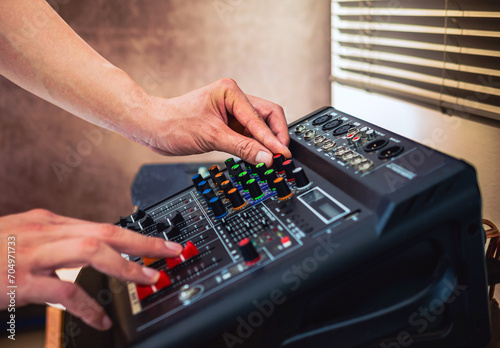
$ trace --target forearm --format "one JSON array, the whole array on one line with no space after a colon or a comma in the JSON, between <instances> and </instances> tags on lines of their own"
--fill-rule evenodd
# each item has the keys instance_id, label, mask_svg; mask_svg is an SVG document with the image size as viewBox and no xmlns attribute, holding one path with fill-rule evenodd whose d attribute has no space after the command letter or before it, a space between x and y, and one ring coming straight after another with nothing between
<instances>
[{"instance_id":1,"label":"forearm","mask_svg":"<svg viewBox=\"0 0 500 348\"><path fill-rule=\"evenodd\" d=\"M0 74L27 90L75 115L95 124L121 133L137 141L135 132L142 117L146 117L146 111L149 97L127 74L107 61L82 40L58 15L45 0L0 0Z\"/></svg>"}]
</instances>

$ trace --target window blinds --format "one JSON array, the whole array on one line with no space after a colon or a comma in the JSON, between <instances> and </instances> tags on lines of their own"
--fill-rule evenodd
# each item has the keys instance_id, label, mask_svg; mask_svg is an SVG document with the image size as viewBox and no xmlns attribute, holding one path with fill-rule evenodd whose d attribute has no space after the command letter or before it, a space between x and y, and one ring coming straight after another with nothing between
<instances>
[{"instance_id":1,"label":"window blinds","mask_svg":"<svg viewBox=\"0 0 500 348\"><path fill-rule=\"evenodd\" d=\"M461 116L476 115L500 120L500 1L496 0L374 0L368 1L332 0L332 81L417 102L440 109L444 112Z\"/></svg>"}]
</instances>

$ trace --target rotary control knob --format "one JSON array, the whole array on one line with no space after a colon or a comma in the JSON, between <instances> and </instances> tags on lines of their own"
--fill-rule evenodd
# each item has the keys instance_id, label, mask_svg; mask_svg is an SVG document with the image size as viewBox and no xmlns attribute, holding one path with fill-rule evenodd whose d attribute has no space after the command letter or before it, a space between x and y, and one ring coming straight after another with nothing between
<instances>
[{"instance_id":1,"label":"rotary control knob","mask_svg":"<svg viewBox=\"0 0 500 348\"><path fill-rule=\"evenodd\" d=\"M268 184L269 188L272 190L274 190L274 181L277 177L277 176L276 172L272 169L270 169L265 172L265 180Z\"/></svg>"},{"instance_id":2,"label":"rotary control knob","mask_svg":"<svg viewBox=\"0 0 500 348\"><path fill-rule=\"evenodd\" d=\"M280 154L275 154L273 157L273 164L275 168L278 173L283 173L284 171L283 166L282 166L285 159L284 155Z\"/></svg>"},{"instance_id":3,"label":"rotary control knob","mask_svg":"<svg viewBox=\"0 0 500 348\"><path fill-rule=\"evenodd\" d=\"M234 210L238 210L242 208L246 205L246 202L237 189L233 187L233 188L228 191L228 196L232 206Z\"/></svg>"},{"instance_id":4,"label":"rotary control knob","mask_svg":"<svg viewBox=\"0 0 500 348\"><path fill-rule=\"evenodd\" d=\"M206 180L202 180L202 181L198 183L197 187L197 191L201 193L201 192L205 191L205 190L210 188L210 184Z\"/></svg>"},{"instance_id":5,"label":"rotary control knob","mask_svg":"<svg viewBox=\"0 0 500 348\"><path fill-rule=\"evenodd\" d=\"M220 187L221 191L226 195L227 198L228 191L234 187L231 181L227 180L225 180L225 181L221 183Z\"/></svg>"},{"instance_id":6,"label":"rotary control knob","mask_svg":"<svg viewBox=\"0 0 500 348\"><path fill-rule=\"evenodd\" d=\"M247 162L244 162L245 164L246 171L250 173L248 174L252 174L256 172L255 165L252 164Z\"/></svg>"},{"instance_id":7,"label":"rotary control knob","mask_svg":"<svg viewBox=\"0 0 500 348\"><path fill-rule=\"evenodd\" d=\"M235 178L237 178L239 174L243 172L243 170L240 164L236 164L231 167L230 174L231 175Z\"/></svg>"},{"instance_id":8,"label":"rotary control knob","mask_svg":"<svg viewBox=\"0 0 500 348\"><path fill-rule=\"evenodd\" d=\"M238 242L238 246L245 262L245 265L250 266L256 263L260 260L260 256L255 247L252 241L248 238L245 238Z\"/></svg>"},{"instance_id":9,"label":"rotary control knob","mask_svg":"<svg viewBox=\"0 0 500 348\"><path fill-rule=\"evenodd\" d=\"M264 174L268 169L265 163L258 163L256 166L257 175L259 176L260 181L265 182L266 180Z\"/></svg>"},{"instance_id":10,"label":"rotary control knob","mask_svg":"<svg viewBox=\"0 0 500 348\"><path fill-rule=\"evenodd\" d=\"M235 158L229 157L231 158L227 158L224 163L225 163L226 169L227 169L229 173L231 168L231 167L235 165L236 163L234 159Z\"/></svg>"},{"instance_id":11,"label":"rotary control knob","mask_svg":"<svg viewBox=\"0 0 500 348\"><path fill-rule=\"evenodd\" d=\"M245 191L247 191L246 184L246 183L250 178L250 176L248 172L244 171L245 172L242 172L238 175L237 180L243 187Z\"/></svg>"},{"instance_id":12,"label":"rotary control knob","mask_svg":"<svg viewBox=\"0 0 500 348\"><path fill-rule=\"evenodd\" d=\"M220 172L220 169L218 165L214 165L209 168L209 172L211 177L215 184L215 175Z\"/></svg>"},{"instance_id":13,"label":"rotary control knob","mask_svg":"<svg viewBox=\"0 0 500 348\"><path fill-rule=\"evenodd\" d=\"M285 180L281 177L278 177L278 178L274 180L273 185L275 186L279 200L284 200L289 199L292 195L293 194Z\"/></svg>"},{"instance_id":14,"label":"rotary control knob","mask_svg":"<svg viewBox=\"0 0 500 348\"><path fill-rule=\"evenodd\" d=\"M287 181L294 181L294 179L293 170L295 169L295 165L292 161L291 159L284 161L283 163L283 167L285 171L286 175Z\"/></svg>"},{"instance_id":15,"label":"rotary control knob","mask_svg":"<svg viewBox=\"0 0 500 348\"><path fill-rule=\"evenodd\" d=\"M203 177L199 174L195 174L191 179L196 189L197 187L198 189L198 185L202 180L203 182Z\"/></svg>"},{"instance_id":16,"label":"rotary control knob","mask_svg":"<svg viewBox=\"0 0 500 348\"><path fill-rule=\"evenodd\" d=\"M248 180L246 184L251 197L253 200L257 200L263 197L264 195L257 181L253 178L249 180Z\"/></svg>"},{"instance_id":17,"label":"rotary control knob","mask_svg":"<svg viewBox=\"0 0 500 348\"><path fill-rule=\"evenodd\" d=\"M222 183L223 182L227 180L227 179L226 175L222 172L218 172L214 177L214 183L218 186L220 186Z\"/></svg>"},{"instance_id":18,"label":"rotary control knob","mask_svg":"<svg viewBox=\"0 0 500 348\"><path fill-rule=\"evenodd\" d=\"M215 197L217 197L216 196L212 189L207 189L202 192L202 194L203 196L207 202L211 199Z\"/></svg>"},{"instance_id":19,"label":"rotary control knob","mask_svg":"<svg viewBox=\"0 0 500 348\"><path fill-rule=\"evenodd\" d=\"M307 187L310 185L310 182L304 171L302 167L298 167L293 170L293 174L295 178L296 185L299 189Z\"/></svg>"},{"instance_id":20,"label":"rotary control knob","mask_svg":"<svg viewBox=\"0 0 500 348\"><path fill-rule=\"evenodd\" d=\"M221 218L227 215L227 211L223 203L218 196L213 198L209 200L209 205L212 209L215 218Z\"/></svg>"}]
</instances>

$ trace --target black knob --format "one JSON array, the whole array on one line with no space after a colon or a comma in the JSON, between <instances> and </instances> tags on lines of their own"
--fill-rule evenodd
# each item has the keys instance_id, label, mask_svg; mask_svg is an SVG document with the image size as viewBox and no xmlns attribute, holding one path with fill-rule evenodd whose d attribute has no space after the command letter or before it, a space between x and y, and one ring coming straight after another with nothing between
<instances>
[{"instance_id":1,"label":"black knob","mask_svg":"<svg viewBox=\"0 0 500 348\"><path fill-rule=\"evenodd\" d=\"M214 177L214 183L218 186L220 186L222 182L226 181L227 179L226 175L222 172L218 172Z\"/></svg>"},{"instance_id":2,"label":"black knob","mask_svg":"<svg viewBox=\"0 0 500 348\"><path fill-rule=\"evenodd\" d=\"M283 167L285 171L286 175L287 181L295 181L293 171L295 168L295 166L291 159L289 159L283 162Z\"/></svg>"},{"instance_id":3,"label":"black knob","mask_svg":"<svg viewBox=\"0 0 500 348\"><path fill-rule=\"evenodd\" d=\"M250 176L248 172L244 171L238 175L237 180L243 187L245 191L249 191L248 190L246 186L246 182L250 179Z\"/></svg>"},{"instance_id":4,"label":"black knob","mask_svg":"<svg viewBox=\"0 0 500 348\"><path fill-rule=\"evenodd\" d=\"M266 171L264 177L265 175L265 181L267 182L270 189L273 190L275 189L274 185L274 181L277 177L276 172L272 169L270 169Z\"/></svg>"},{"instance_id":5,"label":"black knob","mask_svg":"<svg viewBox=\"0 0 500 348\"><path fill-rule=\"evenodd\" d=\"M241 168L240 164L236 164L231 167L230 175L231 174L236 180L238 177L238 175L244 171L243 168Z\"/></svg>"},{"instance_id":6,"label":"black knob","mask_svg":"<svg viewBox=\"0 0 500 348\"><path fill-rule=\"evenodd\" d=\"M198 185L202 180L203 182L203 177L199 174L195 174L191 179L196 189L197 187L198 189Z\"/></svg>"},{"instance_id":7,"label":"black knob","mask_svg":"<svg viewBox=\"0 0 500 348\"><path fill-rule=\"evenodd\" d=\"M235 165L236 163L234 159L234 158L231 157L225 160L225 164L226 168L231 175L230 171L231 167Z\"/></svg>"},{"instance_id":8,"label":"black knob","mask_svg":"<svg viewBox=\"0 0 500 348\"><path fill-rule=\"evenodd\" d=\"M251 197L253 200L257 200L263 197L264 195L257 181L253 178L249 180L248 180L246 184Z\"/></svg>"},{"instance_id":9,"label":"black knob","mask_svg":"<svg viewBox=\"0 0 500 348\"><path fill-rule=\"evenodd\" d=\"M209 205L211 208L214 214L215 219L216 218L221 218L227 215L227 211L223 203L218 196L213 198L209 200Z\"/></svg>"},{"instance_id":10,"label":"black knob","mask_svg":"<svg viewBox=\"0 0 500 348\"><path fill-rule=\"evenodd\" d=\"M284 155L280 154L277 154L273 156L273 163L274 167L278 173L283 173L284 171L283 167L283 163L285 160L285 159Z\"/></svg>"},{"instance_id":11,"label":"black knob","mask_svg":"<svg viewBox=\"0 0 500 348\"><path fill-rule=\"evenodd\" d=\"M205 180L203 180L197 184L197 190L200 194L201 193L207 189L210 188L210 184Z\"/></svg>"},{"instance_id":12,"label":"black knob","mask_svg":"<svg viewBox=\"0 0 500 348\"><path fill-rule=\"evenodd\" d=\"M234 187L231 181L227 180L225 180L225 181L221 183L220 188L227 198L227 195L228 191Z\"/></svg>"},{"instance_id":13,"label":"black knob","mask_svg":"<svg viewBox=\"0 0 500 348\"><path fill-rule=\"evenodd\" d=\"M245 161L244 164L245 162L245 167L247 172L249 172L249 174L254 174L256 172L255 165L252 164Z\"/></svg>"},{"instance_id":14,"label":"black knob","mask_svg":"<svg viewBox=\"0 0 500 348\"><path fill-rule=\"evenodd\" d=\"M210 167L209 170L210 175L214 183L215 183L215 175L220 172L220 169L218 165L214 165Z\"/></svg>"},{"instance_id":15,"label":"black knob","mask_svg":"<svg viewBox=\"0 0 500 348\"><path fill-rule=\"evenodd\" d=\"M252 241L248 238L245 238L238 242L238 246L245 262L245 264L249 266L254 264L260 260L260 256L255 247Z\"/></svg>"},{"instance_id":16,"label":"black knob","mask_svg":"<svg viewBox=\"0 0 500 348\"><path fill-rule=\"evenodd\" d=\"M302 167L298 167L293 170L293 176L294 174L296 184L298 188L303 188L309 185L311 183L310 182L304 171Z\"/></svg>"},{"instance_id":17,"label":"black knob","mask_svg":"<svg viewBox=\"0 0 500 348\"><path fill-rule=\"evenodd\" d=\"M281 177L280 177L276 179L273 182L276 189L278 197L280 200L284 200L289 198L293 195L288 185L285 180Z\"/></svg>"},{"instance_id":18,"label":"black knob","mask_svg":"<svg viewBox=\"0 0 500 348\"><path fill-rule=\"evenodd\" d=\"M228 196L230 201L233 208L233 209L237 210L243 208L246 204L246 202L237 189L233 187L233 188L228 191Z\"/></svg>"},{"instance_id":19,"label":"black knob","mask_svg":"<svg viewBox=\"0 0 500 348\"><path fill-rule=\"evenodd\" d=\"M202 192L202 194L203 196L207 202L211 199L215 197L217 197L216 196L212 189L207 189Z\"/></svg>"},{"instance_id":20,"label":"black knob","mask_svg":"<svg viewBox=\"0 0 500 348\"><path fill-rule=\"evenodd\" d=\"M260 181L265 182L266 180L264 174L268 169L265 163L260 163L256 165L256 169L257 173L253 173L259 176L260 180Z\"/></svg>"}]
</instances>

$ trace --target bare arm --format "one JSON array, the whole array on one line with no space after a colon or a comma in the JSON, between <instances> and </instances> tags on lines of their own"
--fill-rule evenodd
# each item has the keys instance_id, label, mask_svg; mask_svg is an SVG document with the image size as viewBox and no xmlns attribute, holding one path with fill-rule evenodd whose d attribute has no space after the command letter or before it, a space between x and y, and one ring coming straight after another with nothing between
<instances>
[{"instance_id":1,"label":"bare arm","mask_svg":"<svg viewBox=\"0 0 500 348\"><path fill-rule=\"evenodd\" d=\"M0 73L18 85L48 101L90 122L117 132L160 153L172 155L199 153L214 150L228 151L252 163L263 161L270 166L272 153L282 153L287 157L292 156L286 147L289 141L283 109L275 104L253 97L246 96L233 80L225 79L180 97L170 99L156 98L148 95L124 72L111 64L88 45L64 22L45 0L1 0L0 5ZM175 126L185 131L182 142L169 131Z\"/></svg>"}]
</instances>

